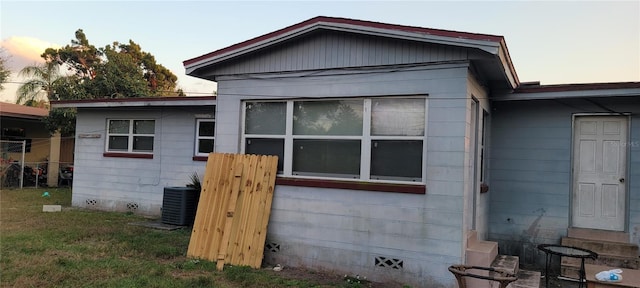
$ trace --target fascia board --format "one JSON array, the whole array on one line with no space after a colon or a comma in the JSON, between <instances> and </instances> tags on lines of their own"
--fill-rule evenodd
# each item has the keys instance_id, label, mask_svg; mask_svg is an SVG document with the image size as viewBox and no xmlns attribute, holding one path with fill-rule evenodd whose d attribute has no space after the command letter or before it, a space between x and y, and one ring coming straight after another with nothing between
<instances>
[{"instance_id":1,"label":"fascia board","mask_svg":"<svg viewBox=\"0 0 640 288\"><path fill-rule=\"evenodd\" d=\"M216 105L216 100L208 100L200 100L192 101L194 100L174 101L110 101L106 102L96 101L59 102L50 104L52 108L95 108L128 107L160 107L183 106L212 106Z\"/></svg>"},{"instance_id":2,"label":"fascia board","mask_svg":"<svg viewBox=\"0 0 640 288\"><path fill-rule=\"evenodd\" d=\"M502 66L502 70L506 79L507 79L512 89L515 89L519 84L519 80L516 73L511 60L505 48L501 45L499 50L496 56L499 60Z\"/></svg>"},{"instance_id":3,"label":"fascia board","mask_svg":"<svg viewBox=\"0 0 640 288\"><path fill-rule=\"evenodd\" d=\"M223 61L272 45L288 40L297 36L314 30L321 29L348 32L392 38L431 43L455 46L469 48L476 48L494 55L499 53L501 46L499 42L447 37L420 33L378 28L347 24L321 22L317 22L282 34L275 38L266 39L241 48L217 55L185 66L186 74L190 75L196 70L205 66L217 63Z\"/></svg>"},{"instance_id":4,"label":"fascia board","mask_svg":"<svg viewBox=\"0 0 640 288\"><path fill-rule=\"evenodd\" d=\"M495 97L491 100L498 101L507 101L530 100L566 99L577 98L609 97L640 97L640 88L628 88L626 89L614 89L592 90L561 91L555 92L544 92L522 93L514 93Z\"/></svg>"}]
</instances>

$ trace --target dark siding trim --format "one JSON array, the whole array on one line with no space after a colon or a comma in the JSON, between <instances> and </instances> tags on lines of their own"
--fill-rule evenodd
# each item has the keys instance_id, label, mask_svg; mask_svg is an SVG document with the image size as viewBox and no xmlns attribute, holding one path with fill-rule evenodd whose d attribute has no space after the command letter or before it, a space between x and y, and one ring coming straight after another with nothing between
<instances>
[{"instance_id":1,"label":"dark siding trim","mask_svg":"<svg viewBox=\"0 0 640 288\"><path fill-rule=\"evenodd\" d=\"M385 192L405 193L414 194L426 194L426 185L395 184L391 184L368 182L354 182L350 181L328 180L308 179L276 177L276 185L325 188L343 189L368 191Z\"/></svg>"},{"instance_id":2,"label":"dark siding trim","mask_svg":"<svg viewBox=\"0 0 640 288\"><path fill-rule=\"evenodd\" d=\"M105 152L104 154L103 152L103 157L108 157L125 158L129 158L148 159L153 159L153 154L148 154L128 153L119 153L109 152Z\"/></svg>"}]
</instances>

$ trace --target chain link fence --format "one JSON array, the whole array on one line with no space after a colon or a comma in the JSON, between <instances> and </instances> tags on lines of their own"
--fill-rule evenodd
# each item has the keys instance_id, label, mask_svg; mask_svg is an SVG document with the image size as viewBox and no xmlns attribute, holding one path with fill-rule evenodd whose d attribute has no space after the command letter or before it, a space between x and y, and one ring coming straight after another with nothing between
<instances>
[{"instance_id":1,"label":"chain link fence","mask_svg":"<svg viewBox=\"0 0 640 288\"><path fill-rule=\"evenodd\" d=\"M0 140L0 188L28 188L54 186L72 186L73 178L73 163L69 162L51 162L47 161L33 162L25 161L25 152L27 144L26 141L16 141Z\"/></svg>"}]
</instances>

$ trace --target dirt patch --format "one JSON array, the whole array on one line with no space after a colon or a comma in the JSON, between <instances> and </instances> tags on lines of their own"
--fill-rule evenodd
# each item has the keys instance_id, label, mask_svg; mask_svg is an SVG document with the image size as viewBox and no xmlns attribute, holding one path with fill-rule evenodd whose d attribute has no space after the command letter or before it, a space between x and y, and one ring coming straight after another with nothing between
<instances>
[{"instance_id":1,"label":"dirt patch","mask_svg":"<svg viewBox=\"0 0 640 288\"><path fill-rule=\"evenodd\" d=\"M269 273L283 278L299 280L306 280L310 282L316 283L322 287L335 287L338 285L346 285L343 287L349 287L350 282L359 281L360 285L359 286L354 284L353 287L389 288L396 288L411 287L396 283L384 283L374 282L364 279L358 279L353 275L336 274L335 272L314 270L298 267L285 267L280 271L274 271L272 267L262 268Z\"/></svg>"}]
</instances>

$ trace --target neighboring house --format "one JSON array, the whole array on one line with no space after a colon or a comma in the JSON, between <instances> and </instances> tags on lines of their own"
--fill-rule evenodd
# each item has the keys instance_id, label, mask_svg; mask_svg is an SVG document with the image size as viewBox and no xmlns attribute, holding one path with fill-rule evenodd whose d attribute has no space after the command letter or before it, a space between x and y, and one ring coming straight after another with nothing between
<instances>
[{"instance_id":1,"label":"neighboring house","mask_svg":"<svg viewBox=\"0 0 640 288\"><path fill-rule=\"evenodd\" d=\"M47 175L48 183L38 183L38 185L58 186L59 167L67 167L73 164L73 159L74 141L73 137L62 137L58 134L51 136L42 120L49 115L49 110L45 109L9 103L4 102L0 102L0 118L1 140L5 141L2 148L2 154L0 158L5 165L10 162L18 161L22 161L20 144L15 144L15 141L25 141L25 151L24 164L35 169L37 167L44 168Z\"/></svg>"},{"instance_id":2,"label":"neighboring house","mask_svg":"<svg viewBox=\"0 0 640 288\"><path fill-rule=\"evenodd\" d=\"M44 181L44 177L37 177L37 171L42 171L43 175L48 170L50 157L54 152L56 157L61 152L58 150L52 151L52 139L42 119L48 115L49 111L45 109L3 102L0 102L0 177L1 182L0 186L9 187L19 187L20 168L11 168L12 163L20 163L27 167L24 171L31 172L30 176L22 180L23 186L36 186L36 180ZM50 182L56 184L57 178L52 178ZM47 183L37 182L39 186ZM24 156L22 152L24 144ZM41 167L44 170L36 170Z\"/></svg>"},{"instance_id":3,"label":"neighboring house","mask_svg":"<svg viewBox=\"0 0 640 288\"><path fill-rule=\"evenodd\" d=\"M24 158L25 162L35 163L38 162L46 162L50 151L50 139L48 131L42 121L44 117L48 116L49 112L47 109L38 108L4 102L0 102L0 128L1 132L0 139L4 141L25 141L26 145ZM2 151L3 155L0 156L3 160L9 160L22 161L22 152L17 150L13 147L2 147ZM3 146L6 146L10 144L3 143Z\"/></svg>"},{"instance_id":4,"label":"neighboring house","mask_svg":"<svg viewBox=\"0 0 640 288\"><path fill-rule=\"evenodd\" d=\"M124 211L150 215L160 215L162 204L164 187L181 186L188 184L193 173L203 175L208 153L213 151L215 120L215 97L170 97L165 98L133 98L52 102L53 107L77 107L76 138L72 200L73 206L112 211Z\"/></svg>"},{"instance_id":5,"label":"neighboring house","mask_svg":"<svg viewBox=\"0 0 640 288\"><path fill-rule=\"evenodd\" d=\"M616 230L636 242L635 230L640 214L632 202L640 200L640 155L638 122L640 83L544 86L520 84L503 37L328 17L317 17L183 62L188 75L218 82L216 100L193 100L193 105L178 105L170 98L133 106L141 100L104 100L92 102L54 102L53 107L78 107L78 119L74 205L84 207L99 206L119 211L129 203L136 203L147 213L159 215L163 186L181 184L195 167L204 168L204 164L193 162L198 114L215 114L215 152L270 154L279 156L278 174L264 257L269 262L363 275L377 281L396 281L420 287L453 287L455 281L446 268L451 264L474 262L468 249L472 238L498 241L508 254L527 256L523 249L539 243L556 243L573 227ZM617 188L624 214L621 226L591 226L583 214L572 215L572 186L584 191L602 184L597 175L571 174L573 158L613 170L609 154L600 158L583 156L605 143L608 153L614 150L616 141L622 158L617 169L627 171ZM155 121L153 134L106 133L117 122ZM575 138L587 141L592 127L606 127L592 145L578 146L582 153L574 157L574 126L585 127ZM130 141L137 136L154 138L142 141L153 144L153 151L132 151ZM620 134L617 140L606 138L617 127ZM109 150L127 146L129 150L115 153ZM198 101L211 101L208 107L194 104ZM183 167L168 171L167 163ZM601 113L626 116L603 118ZM614 186L607 186L609 196Z\"/></svg>"}]
</instances>

